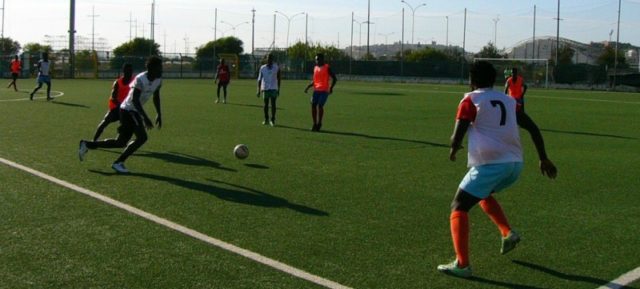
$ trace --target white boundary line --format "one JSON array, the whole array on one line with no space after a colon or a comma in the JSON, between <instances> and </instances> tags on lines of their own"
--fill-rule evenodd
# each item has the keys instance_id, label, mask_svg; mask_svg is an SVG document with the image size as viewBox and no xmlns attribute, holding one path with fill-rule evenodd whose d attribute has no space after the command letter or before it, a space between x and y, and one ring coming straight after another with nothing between
<instances>
[{"instance_id":1,"label":"white boundary line","mask_svg":"<svg viewBox=\"0 0 640 289\"><path fill-rule=\"evenodd\" d=\"M294 276L331 289L351 289L351 288L296 268L281 262L231 244L209 236L155 215L100 194L56 178L41 172L0 157L0 162L6 165L26 172L61 186L86 195L118 208L186 235L247 258Z\"/></svg>"},{"instance_id":2,"label":"white boundary line","mask_svg":"<svg viewBox=\"0 0 640 289\"><path fill-rule=\"evenodd\" d=\"M24 98L10 99L0 100L0 102L10 102L25 101L30 100L28 96ZM65 95L64 93L65 92L52 90L51 92L56 94L52 96L53 99L61 97ZM37 96L33 98L36 99L43 99L47 97L43 96ZM18 90L21 92L25 92L29 93L29 91L23 90Z\"/></svg>"},{"instance_id":3,"label":"white boundary line","mask_svg":"<svg viewBox=\"0 0 640 289\"><path fill-rule=\"evenodd\" d=\"M597 288L598 289L618 289L623 288L628 285L638 280L640 280L640 267L628 272L607 284Z\"/></svg>"}]
</instances>

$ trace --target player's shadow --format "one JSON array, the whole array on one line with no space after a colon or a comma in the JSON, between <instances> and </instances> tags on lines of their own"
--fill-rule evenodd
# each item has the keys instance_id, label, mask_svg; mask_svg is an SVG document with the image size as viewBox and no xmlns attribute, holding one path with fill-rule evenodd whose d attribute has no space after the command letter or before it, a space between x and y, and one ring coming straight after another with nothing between
<instances>
[{"instance_id":1,"label":"player's shadow","mask_svg":"<svg viewBox=\"0 0 640 289\"><path fill-rule=\"evenodd\" d=\"M472 277L468 278L467 280L480 283L484 283L489 285L492 287L499 287L515 289L542 289L544 288L514 283L492 280L475 276Z\"/></svg>"},{"instance_id":2,"label":"player's shadow","mask_svg":"<svg viewBox=\"0 0 640 289\"><path fill-rule=\"evenodd\" d=\"M575 135L592 136L601 137L616 138L621 139L636 140L637 138L625 136L616 135L608 134L593 133L587 132L569 131L550 129L541 129L541 131L549 132L554 133L571 134Z\"/></svg>"},{"instance_id":3,"label":"player's shadow","mask_svg":"<svg viewBox=\"0 0 640 289\"><path fill-rule=\"evenodd\" d=\"M174 152L162 152L142 151L140 152L136 152L134 156L139 156L144 157L153 158L176 164L180 164L184 165L195 166L209 167L221 170L233 172L237 172L237 170L229 168L223 167L220 163L202 158L200 157L182 153ZM121 152L107 150L103 150L107 152L120 154Z\"/></svg>"},{"instance_id":4,"label":"player's shadow","mask_svg":"<svg viewBox=\"0 0 640 289\"><path fill-rule=\"evenodd\" d=\"M237 203L255 206L271 208L284 208L293 210L300 213L317 216L329 216L327 212L302 205L292 203L285 199L254 189L215 180L207 180L213 183L222 184L234 188L226 188L219 186L170 177L145 173L132 173L121 175L116 173L91 170L88 171L106 176L121 176L125 177L129 176L149 179L151 180L164 182L187 189L210 194L222 200Z\"/></svg>"},{"instance_id":5,"label":"player's shadow","mask_svg":"<svg viewBox=\"0 0 640 289\"><path fill-rule=\"evenodd\" d=\"M596 286L605 286L609 288L618 288L635 289L628 286L623 286L619 284L611 283L607 280L602 279L589 276L578 275L565 273L546 267L539 265L523 261L513 260L512 262L521 266L538 271L539 271L564 280L577 282L590 283Z\"/></svg>"},{"instance_id":6,"label":"player's shadow","mask_svg":"<svg viewBox=\"0 0 640 289\"><path fill-rule=\"evenodd\" d=\"M261 108L261 109L264 108L264 105L245 104L239 103L228 103L224 105L237 106L242 106L246 107ZM276 106L276 109L277 111L284 110L284 109L278 106ZM271 109L270 107L269 109Z\"/></svg>"},{"instance_id":7,"label":"player's shadow","mask_svg":"<svg viewBox=\"0 0 640 289\"><path fill-rule=\"evenodd\" d=\"M354 92L354 94L366 95L381 96L402 96L407 95L403 93L393 92Z\"/></svg>"},{"instance_id":8,"label":"player's shadow","mask_svg":"<svg viewBox=\"0 0 640 289\"><path fill-rule=\"evenodd\" d=\"M79 108L83 108L87 109L91 107L85 105L72 103L64 102L53 99L53 100L48 101L53 104L65 106Z\"/></svg>"},{"instance_id":9,"label":"player's shadow","mask_svg":"<svg viewBox=\"0 0 640 289\"><path fill-rule=\"evenodd\" d=\"M432 142L417 140L405 139L392 137L376 136L360 133L348 132L344 132L325 130L321 130L320 133L339 135L346 136L358 137L377 140L383 140L403 142L423 145L427 145L436 147L449 148L449 145ZM282 125L278 125L278 127L297 130L310 132L310 129L306 129L293 127Z\"/></svg>"},{"instance_id":10,"label":"player's shadow","mask_svg":"<svg viewBox=\"0 0 640 289\"><path fill-rule=\"evenodd\" d=\"M244 165L251 168L260 169L269 169L269 167L264 165L249 163L251 164L246 164Z\"/></svg>"}]
</instances>

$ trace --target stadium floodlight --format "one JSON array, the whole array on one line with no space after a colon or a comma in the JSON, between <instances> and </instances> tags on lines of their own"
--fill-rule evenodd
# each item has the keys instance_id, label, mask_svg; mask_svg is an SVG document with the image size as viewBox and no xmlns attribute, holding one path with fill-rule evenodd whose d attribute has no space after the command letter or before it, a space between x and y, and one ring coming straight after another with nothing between
<instances>
[{"instance_id":1,"label":"stadium floodlight","mask_svg":"<svg viewBox=\"0 0 640 289\"><path fill-rule=\"evenodd\" d=\"M275 13L279 14L283 16L287 19L288 23L287 28L287 32L286 43L287 49L289 46L289 40L290 24L293 19L297 16L305 14L305 12L302 12L289 16L282 12L276 10Z\"/></svg>"},{"instance_id":2,"label":"stadium floodlight","mask_svg":"<svg viewBox=\"0 0 640 289\"><path fill-rule=\"evenodd\" d=\"M224 21L220 21L221 24L225 24L230 26L232 31L233 31L233 35L236 36L236 28L244 24L247 24L248 26L249 22L248 21L242 22L235 25L232 24Z\"/></svg>"},{"instance_id":3,"label":"stadium floodlight","mask_svg":"<svg viewBox=\"0 0 640 289\"><path fill-rule=\"evenodd\" d=\"M411 44L414 44L414 40L415 22L415 12L421 7L426 6L425 2L419 5L414 8L414 7L404 0L401 0L401 2L407 5L412 11L412 35Z\"/></svg>"}]
</instances>

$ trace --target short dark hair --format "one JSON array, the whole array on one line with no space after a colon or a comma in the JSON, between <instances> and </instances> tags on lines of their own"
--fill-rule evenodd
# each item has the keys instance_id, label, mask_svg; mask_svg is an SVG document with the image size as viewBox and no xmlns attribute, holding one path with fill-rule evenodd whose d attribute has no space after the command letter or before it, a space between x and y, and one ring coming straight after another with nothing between
<instances>
[{"instance_id":1,"label":"short dark hair","mask_svg":"<svg viewBox=\"0 0 640 289\"><path fill-rule=\"evenodd\" d=\"M160 57L156 56L152 56L148 58L145 65L147 69L154 66L162 66L162 61Z\"/></svg>"},{"instance_id":2,"label":"short dark hair","mask_svg":"<svg viewBox=\"0 0 640 289\"><path fill-rule=\"evenodd\" d=\"M324 57L325 57L323 53L317 53L316 56L317 58L324 59Z\"/></svg>"},{"instance_id":3,"label":"short dark hair","mask_svg":"<svg viewBox=\"0 0 640 289\"><path fill-rule=\"evenodd\" d=\"M493 87L496 77L496 71L492 64L487 61L477 61L472 64L469 71L471 84L475 85L478 88Z\"/></svg>"}]
</instances>

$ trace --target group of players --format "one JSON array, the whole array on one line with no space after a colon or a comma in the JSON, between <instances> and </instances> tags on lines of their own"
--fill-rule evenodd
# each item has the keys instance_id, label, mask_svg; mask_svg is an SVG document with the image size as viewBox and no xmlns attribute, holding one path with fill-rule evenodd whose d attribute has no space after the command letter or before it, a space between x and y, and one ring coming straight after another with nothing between
<instances>
[{"instance_id":1,"label":"group of players","mask_svg":"<svg viewBox=\"0 0 640 289\"><path fill-rule=\"evenodd\" d=\"M48 54L46 52L42 54L42 58L38 62L35 67L36 67L38 72L37 79L37 85L34 89L30 94L30 100L33 100L34 94L41 88L43 84L47 84L47 95L46 99L51 100L53 99L50 94L51 90L50 65ZM17 84L17 80L22 70L22 63L16 54L10 63L10 69L12 80L7 87L8 88L13 87L16 92L18 91Z\"/></svg>"},{"instance_id":2,"label":"group of players","mask_svg":"<svg viewBox=\"0 0 640 289\"><path fill-rule=\"evenodd\" d=\"M515 183L523 169L523 156L518 127L528 130L538 154L541 173L552 179L557 176L557 169L546 153L543 137L534 121L526 114L524 98L527 88L517 69L513 68L505 84L504 93L493 90L497 70L488 62L479 60L470 66L470 86L472 91L465 94L458 107L449 156L451 161L456 161L457 152L463 148L462 142L468 132L468 164L469 170L460 183L451 205L450 228L456 258L450 263L437 266L437 271L465 278L473 276L469 259L469 226L468 213L477 203L496 225L502 237L500 253L505 254L514 249L521 239L520 235L512 229L501 207L493 195ZM131 64L123 65L123 75L114 82L109 104L109 110L99 125L92 140L81 140L79 146L79 159L83 161L88 150L100 148L126 148L111 166L117 173L128 173L124 161L147 141L146 130L154 128L154 124L142 107L152 96L157 115L155 122L159 129L162 125L160 98L160 90L162 83L162 60L154 55L147 60L146 71L134 76ZM318 53L311 83L305 89L305 94L312 86L314 90L311 100L311 106L313 125L311 131L320 131L326 102L337 81L336 76L324 59L324 55ZM264 125L275 126L276 117L276 102L281 88L281 75L279 67L269 53L258 74L256 95L264 100ZM222 59L217 70L216 80L218 87L216 103L220 102L220 88L224 93L222 102L227 103L227 89L230 79L229 68ZM39 86L31 93L31 97L48 80L48 58L45 53L38 65L40 73L38 80ZM117 139L98 140L107 124L120 121ZM14 76L11 85L18 91L15 83L20 64L11 63ZM129 142L134 134L136 140Z\"/></svg>"}]
</instances>

